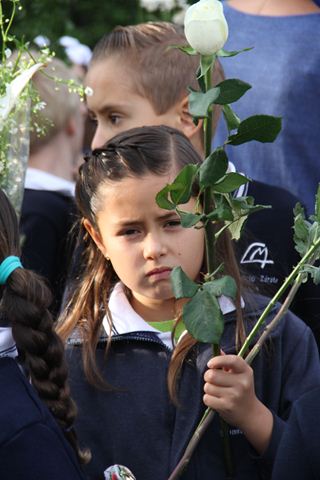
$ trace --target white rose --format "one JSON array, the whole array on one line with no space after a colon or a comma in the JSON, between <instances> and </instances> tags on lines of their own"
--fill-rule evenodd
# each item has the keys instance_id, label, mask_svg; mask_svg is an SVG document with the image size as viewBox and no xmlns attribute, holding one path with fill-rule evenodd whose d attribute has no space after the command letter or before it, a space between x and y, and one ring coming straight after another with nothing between
<instances>
[{"instance_id":1,"label":"white rose","mask_svg":"<svg viewBox=\"0 0 320 480\"><path fill-rule=\"evenodd\" d=\"M215 53L223 47L228 37L228 25L224 16L222 2L218 0L201 0L189 7L186 13L184 23L185 31L185 35L189 44L199 53L203 55L211 55Z\"/></svg>"}]
</instances>

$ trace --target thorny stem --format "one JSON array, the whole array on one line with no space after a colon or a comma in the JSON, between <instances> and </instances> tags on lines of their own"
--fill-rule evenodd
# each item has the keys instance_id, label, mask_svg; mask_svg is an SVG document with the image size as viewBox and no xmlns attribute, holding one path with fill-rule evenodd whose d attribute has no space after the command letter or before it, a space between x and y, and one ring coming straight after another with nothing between
<instances>
[{"instance_id":1,"label":"thorny stem","mask_svg":"<svg viewBox=\"0 0 320 480\"><path fill-rule=\"evenodd\" d=\"M279 298L286 290L291 282L294 282L287 296L272 321L268 324L248 355L245 360L250 366L256 356L260 351L267 338L280 322L282 318L289 308L302 282L303 275L300 272L301 268L311 259L310 264L313 264L317 258L316 251L320 246L320 237L316 242L312 245L285 281L268 305L258 320L255 326L250 333L245 343L247 348L242 348L238 354L242 359L251 342L247 342L248 338L253 339L257 331L264 321L266 316ZM168 480L177 480L181 475L189 463L192 455L202 437L211 423L215 415L215 411L209 408L207 408L198 425L187 447L183 456L170 476Z\"/></svg>"},{"instance_id":2,"label":"thorny stem","mask_svg":"<svg viewBox=\"0 0 320 480\"><path fill-rule=\"evenodd\" d=\"M294 269L292 271L283 284L270 301L258 320L254 327L246 339L239 353L240 356L243 357L249 347L252 340L261 326L264 322L267 316L276 303L282 296L285 292L289 286L297 276L302 268L313 255L314 253L320 245L320 236L316 242L312 245Z\"/></svg>"},{"instance_id":3,"label":"thorny stem","mask_svg":"<svg viewBox=\"0 0 320 480\"><path fill-rule=\"evenodd\" d=\"M207 220L205 227L205 239L206 263L207 271L209 275L213 272L216 266L215 263L215 251L214 246L215 238L215 234L213 222ZM223 419L220 418L223 443L224 456L226 468L226 471L229 475L233 470L231 462L231 451L228 437L226 434L227 426ZM210 111L204 119L204 135L205 159L211 154L212 119L212 111ZM206 187L204 191L204 195L203 210L205 215L210 213L214 207L214 198L213 193L210 187ZM205 74L204 82L206 91L208 91L211 87L211 76L212 68L208 68ZM220 355L220 348L218 344L213 344L213 356L217 356Z\"/></svg>"}]
</instances>

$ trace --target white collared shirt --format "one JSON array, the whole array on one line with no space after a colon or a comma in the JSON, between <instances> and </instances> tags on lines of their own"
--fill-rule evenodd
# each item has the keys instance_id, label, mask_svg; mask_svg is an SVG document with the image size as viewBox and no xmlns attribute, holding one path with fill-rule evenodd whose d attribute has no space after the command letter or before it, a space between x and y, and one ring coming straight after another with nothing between
<instances>
[{"instance_id":1,"label":"white collared shirt","mask_svg":"<svg viewBox=\"0 0 320 480\"><path fill-rule=\"evenodd\" d=\"M0 327L0 358L3 357L9 357L13 358L17 357L18 353L17 351L15 342L12 335L12 331L11 327Z\"/></svg>"},{"instance_id":2,"label":"white collared shirt","mask_svg":"<svg viewBox=\"0 0 320 480\"><path fill-rule=\"evenodd\" d=\"M25 184L24 183L25 188L29 189L38 190L42 190L56 192L63 194L67 196L74 197L75 193L75 183L62 178L52 174L32 167L28 167L26 171Z\"/></svg>"},{"instance_id":3,"label":"white collared shirt","mask_svg":"<svg viewBox=\"0 0 320 480\"><path fill-rule=\"evenodd\" d=\"M132 307L124 291L124 287L122 283L118 282L111 293L108 306L110 311L113 323L113 328L111 335L119 335L136 332L147 332L145 331L156 333L163 343L171 349L173 348L171 334L171 332L162 332L155 328L145 321L142 317L138 315ZM218 299L222 313L225 314L235 311L235 305L229 297L222 296ZM103 326L107 334L110 334L110 327L106 317L103 318Z\"/></svg>"}]
</instances>

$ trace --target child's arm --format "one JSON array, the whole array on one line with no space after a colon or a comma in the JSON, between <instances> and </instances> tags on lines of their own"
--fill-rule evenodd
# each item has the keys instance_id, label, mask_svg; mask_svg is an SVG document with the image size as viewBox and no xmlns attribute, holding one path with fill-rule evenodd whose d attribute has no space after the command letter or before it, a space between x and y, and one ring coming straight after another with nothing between
<instances>
[{"instance_id":1,"label":"child's arm","mask_svg":"<svg viewBox=\"0 0 320 480\"><path fill-rule=\"evenodd\" d=\"M204 388L205 394L203 398L205 404L219 413L226 422L241 429L248 440L258 453L261 454L267 449L271 436L273 427L273 417L271 411L255 396L253 370L243 359L235 355L223 355L211 359L208 363L209 370L207 370L204 376L205 383Z\"/></svg>"}]
</instances>

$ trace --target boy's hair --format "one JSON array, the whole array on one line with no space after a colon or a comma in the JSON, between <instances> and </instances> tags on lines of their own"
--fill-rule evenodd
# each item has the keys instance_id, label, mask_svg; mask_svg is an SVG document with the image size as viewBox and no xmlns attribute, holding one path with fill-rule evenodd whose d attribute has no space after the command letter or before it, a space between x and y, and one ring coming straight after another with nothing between
<instances>
[{"instance_id":1,"label":"boy's hair","mask_svg":"<svg viewBox=\"0 0 320 480\"><path fill-rule=\"evenodd\" d=\"M79 238L83 239L85 248L82 259L83 263L83 274L61 319L58 330L63 339L67 339L74 329L78 327L86 340L83 345L84 370L87 378L93 384L104 384L95 361L95 349L101 333L102 321L105 314L108 318L111 332L112 320L108 310L108 302L111 289L118 280L111 264L105 258L83 226L83 220L87 219L98 232L97 218L103 199L103 186L113 182L118 182L127 177L141 177L149 173L161 176L173 170L178 173L186 164L199 164L203 160L182 132L167 126L152 126L135 128L121 133L110 140L102 148L95 150L81 167L76 187L76 200L81 217ZM195 341L190 335L186 335L184 341L176 348L174 358L169 371L169 384L172 397L175 398L175 388L176 380L182 360ZM228 234L226 232L220 243L220 258L216 258L218 263L224 262L226 272L236 279L240 291L239 273ZM194 196L198 191L195 185Z\"/></svg>"},{"instance_id":2,"label":"boy's hair","mask_svg":"<svg viewBox=\"0 0 320 480\"><path fill-rule=\"evenodd\" d=\"M127 26L119 26L101 38L94 49L91 64L115 56L119 59L120 64L129 70L136 92L149 100L158 116L165 113L188 94L188 87L199 90L196 74L199 64L199 56L189 56L173 46L187 44L182 27L166 22L150 22ZM216 62L212 81L214 85L223 80L224 76L220 64Z\"/></svg>"},{"instance_id":3,"label":"boy's hair","mask_svg":"<svg viewBox=\"0 0 320 480\"><path fill-rule=\"evenodd\" d=\"M32 79L32 83L39 96L41 102L44 102L44 108L31 114L31 123L32 127L30 138L30 153L32 154L50 142L52 138L66 126L68 120L78 111L80 104L79 94L75 93L71 93L68 88L67 82L70 80L77 80L70 69L59 59L53 58L51 62L45 67L44 72L40 71L35 74ZM63 80L62 84L59 80Z\"/></svg>"},{"instance_id":4,"label":"boy's hair","mask_svg":"<svg viewBox=\"0 0 320 480\"><path fill-rule=\"evenodd\" d=\"M73 427L76 414L76 407L71 397L67 380L67 369L64 357L64 345L54 330L52 317L48 310L51 300L51 293L42 279L35 273L28 269L16 268L9 276L4 286L0 286L0 315L12 328L12 332L19 354L26 366L33 386L37 391L39 396L48 407L63 430L64 434L75 450L80 460L84 461L88 460L88 452L81 452L78 447ZM0 263L7 257L12 255L20 257L20 238L17 217L13 208L4 192L0 189Z\"/></svg>"}]
</instances>

